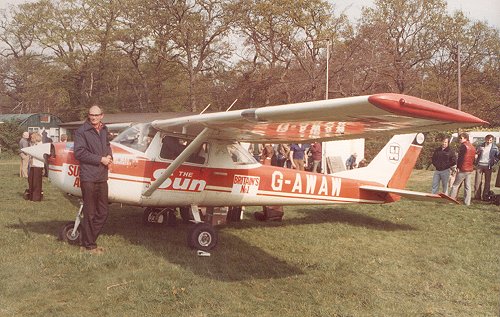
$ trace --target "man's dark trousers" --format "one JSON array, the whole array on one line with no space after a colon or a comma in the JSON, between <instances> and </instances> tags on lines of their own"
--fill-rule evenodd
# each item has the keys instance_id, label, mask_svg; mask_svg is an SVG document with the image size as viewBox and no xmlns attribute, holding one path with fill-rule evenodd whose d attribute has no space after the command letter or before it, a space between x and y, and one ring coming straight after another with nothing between
<instances>
[{"instance_id":1,"label":"man's dark trousers","mask_svg":"<svg viewBox=\"0 0 500 317\"><path fill-rule=\"evenodd\" d=\"M83 196L83 217L81 225L82 225L82 246L88 249L93 249L97 247L96 241L106 221L108 214L108 186L107 182L81 182L81 188Z\"/></svg>"}]
</instances>

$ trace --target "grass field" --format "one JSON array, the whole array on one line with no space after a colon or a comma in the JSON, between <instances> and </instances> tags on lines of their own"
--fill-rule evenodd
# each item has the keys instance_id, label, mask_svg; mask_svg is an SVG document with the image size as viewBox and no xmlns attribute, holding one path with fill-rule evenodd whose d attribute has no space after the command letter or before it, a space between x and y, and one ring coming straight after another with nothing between
<instances>
[{"instance_id":1,"label":"grass field","mask_svg":"<svg viewBox=\"0 0 500 317\"><path fill-rule=\"evenodd\" d=\"M161 226L146 227L142 225L142 209L112 204L108 221L99 242L106 250L105 254L98 256L80 252L79 248L57 241L58 230L65 222L73 220L77 208L74 203L44 179L45 200L39 203L22 200L25 181L17 177L18 161L2 160L0 167L0 316L302 316L499 316L500 285L500 207L476 202L470 207L406 201L385 205L352 205L321 207L310 206L285 208L285 220L281 223L257 223L250 214L256 208L248 208L244 221L219 228L219 244L210 257L197 257L196 252L186 247L186 225L179 224L175 229ZM415 170L408 188L423 191L429 191L432 172Z\"/></svg>"}]
</instances>

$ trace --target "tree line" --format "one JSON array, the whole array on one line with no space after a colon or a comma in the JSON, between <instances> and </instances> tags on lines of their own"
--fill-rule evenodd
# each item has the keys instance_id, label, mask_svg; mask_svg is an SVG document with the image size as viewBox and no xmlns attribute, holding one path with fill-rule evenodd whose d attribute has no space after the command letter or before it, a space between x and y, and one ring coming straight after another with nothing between
<instances>
[{"instance_id":1,"label":"tree line","mask_svg":"<svg viewBox=\"0 0 500 317\"><path fill-rule=\"evenodd\" d=\"M410 94L456 108L458 103L457 66L460 57L462 90L461 99L462 109L499 125L499 61L500 43L498 30L485 22L472 20L459 10L449 15L445 0L375 0L373 7L363 9L360 19L353 22L335 7L335 1L310 0L39 0L7 8L0 15L0 101L2 113L47 111L59 115L64 121L80 119L90 104L99 103L109 112L199 111L209 104L212 110L224 110L237 99L233 109L387 92Z\"/></svg>"}]
</instances>

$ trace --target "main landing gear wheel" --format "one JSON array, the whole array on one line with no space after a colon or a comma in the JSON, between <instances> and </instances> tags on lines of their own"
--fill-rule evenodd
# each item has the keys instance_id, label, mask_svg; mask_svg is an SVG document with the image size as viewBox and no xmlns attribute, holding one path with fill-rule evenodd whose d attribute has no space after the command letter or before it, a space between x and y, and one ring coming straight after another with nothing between
<instances>
[{"instance_id":1,"label":"main landing gear wheel","mask_svg":"<svg viewBox=\"0 0 500 317\"><path fill-rule=\"evenodd\" d=\"M77 245L81 244L81 227L79 226L76 231L74 235L73 234L73 230L75 223L73 222L67 222L61 229L59 233L59 239L68 243L72 245Z\"/></svg>"},{"instance_id":2,"label":"main landing gear wheel","mask_svg":"<svg viewBox=\"0 0 500 317\"><path fill-rule=\"evenodd\" d=\"M154 224L166 224L171 227L177 226L176 220L175 209L167 208L160 209L160 208L148 207L144 209L143 217L143 221L144 225L148 226Z\"/></svg>"},{"instance_id":3,"label":"main landing gear wheel","mask_svg":"<svg viewBox=\"0 0 500 317\"><path fill-rule=\"evenodd\" d=\"M194 249L205 251L209 251L214 248L217 244L218 240L218 235L216 231L213 226L207 223L197 223L189 230L188 235L188 246Z\"/></svg>"},{"instance_id":4,"label":"main landing gear wheel","mask_svg":"<svg viewBox=\"0 0 500 317\"><path fill-rule=\"evenodd\" d=\"M188 206L186 207L179 207L181 217L183 222L186 223L190 223L190 221L194 219L191 213L190 207Z\"/></svg>"}]
</instances>

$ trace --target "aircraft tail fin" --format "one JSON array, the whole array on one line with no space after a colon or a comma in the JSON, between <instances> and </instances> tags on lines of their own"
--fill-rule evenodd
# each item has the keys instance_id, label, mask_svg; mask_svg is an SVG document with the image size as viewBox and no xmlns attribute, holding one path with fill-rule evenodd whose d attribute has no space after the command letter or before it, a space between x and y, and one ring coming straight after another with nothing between
<instances>
[{"instance_id":1,"label":"aircraft tail fin","mask_svg":"<svg viewBox=\"0 0 500 317\"><path fill-rule=\"evenodd\" d=\"M335 176L357 179L371 182L379 184L385 187L397 189L404 189L421 151L424 139L424 135L420 133L414 134L394 135L390 140L369 164L365 167L334 173Z\"/></svg>"}]
</instances>

